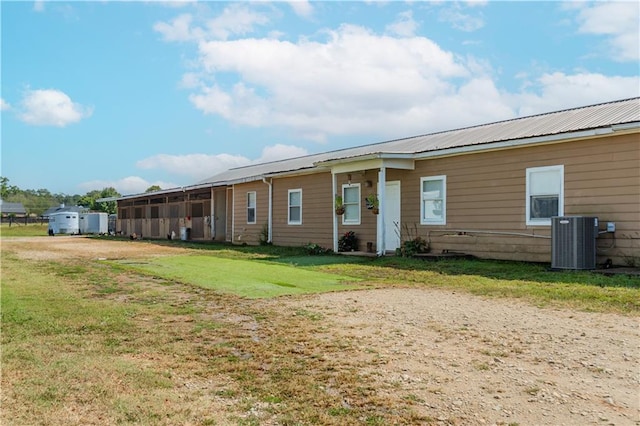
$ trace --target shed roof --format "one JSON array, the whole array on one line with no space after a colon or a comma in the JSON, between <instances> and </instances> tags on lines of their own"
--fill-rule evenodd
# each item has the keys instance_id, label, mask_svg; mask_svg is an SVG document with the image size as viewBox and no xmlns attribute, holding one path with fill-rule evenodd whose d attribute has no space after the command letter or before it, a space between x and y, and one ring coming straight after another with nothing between
<instances>
[{"instance_id":1,"label":"shed roof","mask_svg":"<svg viewBox=\"0 0 640 426\"><path fill-rule=\"evenodd\" d=\"M87 207L79 206L69 206L61 205L59 206L51 207L44 212L43 211L42 217L49 217L51 214L59 212L72 212L81 213L86 212L89 210Z\"/></svg>"},{"instance_id":2,"label":"shed roof","mask_svg":"<svg viewBox=\"0 0 640 426\"><path fill-rule=\"evenodd\" d=\"M26 210L22 203L16 202L6 202L0 199L0 212L3 214L26 214Z\"/></svg>"},{"instance_id":3,"label":"shed roof","mask_svg":"<svg viewBox=\"0 0 640 426\"><path fill-rule=\"evenodd\" d=\"M529 141L536 144L543 137L568 135L581 131L602 129L625 125L640 126L640 97L519 118L459 129L411 137L300 157L230 169L203 180L198 184L222 184L254 180L268 175L292 172L315 168L324 162L343 160L373 155L395 154L416 155L469 147L477 147L481 149L483 145L511 141Z\"/></svg>"}]
</instances>

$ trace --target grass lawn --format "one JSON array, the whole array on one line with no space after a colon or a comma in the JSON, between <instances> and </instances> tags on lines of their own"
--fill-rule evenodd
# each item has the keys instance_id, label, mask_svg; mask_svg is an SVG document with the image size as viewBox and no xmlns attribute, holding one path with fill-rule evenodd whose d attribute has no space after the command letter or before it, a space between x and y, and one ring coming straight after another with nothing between
<instances>
[{"instance_id":1,"label":"grass lawn","mask_svg":"<svg viewBox=\"0 0 640 426\"><path fill-rule=\"evenodd\" d=\"M48 236L48 223L40 224L23 224L13 223L10 227L8 223L2 223L0 226L0 237L19 237L42 236Z\"/></svg>"},{"instance_id":2,"label":"grass lawn","mask_svg":"<svg viewBox=\"0 0 640 426\"><path fill-rule=\"evenodd\" d=\"M185 255L155 258L139 262L121 261L116 263L133 270L159 277L197 285L205 288L249 298L267 298L285 295L334 291L363 288L356 283L362 279L350 277L346 274L338 274L313 270L265 261L245 259L232 259L209 255Z\"/></svg>"}]
</instances>

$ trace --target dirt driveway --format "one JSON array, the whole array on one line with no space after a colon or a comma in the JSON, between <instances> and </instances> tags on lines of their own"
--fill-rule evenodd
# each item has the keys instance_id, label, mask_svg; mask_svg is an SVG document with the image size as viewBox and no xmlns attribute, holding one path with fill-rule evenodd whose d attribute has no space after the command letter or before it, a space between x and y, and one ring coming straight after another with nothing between
<instances>
[{"instance_id":1,"label":"dirt driveway","mask_svg":"<svg viewBox=\"0 0 640 426\"><path fill-rule=\"evenodd\" d=\"M355 345L361 372L380 392L397 393L416 402L416 410L433 419L434 424L507 425L640 425L640 338L638 317L540 308L512 300L487 299L457 292L428 289L402 289L394 288L281 298L257 303L282 310L283 315L293 315L300 310L320 314L328 325L327 338L345 338ZM2 239L23 256L40 259L61 259L71 257L89 259L153 256L184 252L181 248L139 244L133 242L90 240L69 237Z\"/></svg>"}]
</instances>

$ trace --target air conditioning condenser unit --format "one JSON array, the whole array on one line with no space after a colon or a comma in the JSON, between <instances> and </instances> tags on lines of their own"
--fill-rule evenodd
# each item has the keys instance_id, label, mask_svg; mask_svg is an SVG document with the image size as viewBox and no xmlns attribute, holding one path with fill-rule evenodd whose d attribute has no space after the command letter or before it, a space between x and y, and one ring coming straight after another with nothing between
<instances>
[{"instance_id":1,"label":"air conditioning condenser unit","mask_svg":"<svg viewBox=\"0 0 640 426\"><path fill-rule=\"evenodd\" d=\"M587 270L596 268L596 251L597 246L596 241L598 234L598 217L570 216L552 217L552 247L551 254L552 260L551 265L552 269Z\"/></svg>"}]
</instances>

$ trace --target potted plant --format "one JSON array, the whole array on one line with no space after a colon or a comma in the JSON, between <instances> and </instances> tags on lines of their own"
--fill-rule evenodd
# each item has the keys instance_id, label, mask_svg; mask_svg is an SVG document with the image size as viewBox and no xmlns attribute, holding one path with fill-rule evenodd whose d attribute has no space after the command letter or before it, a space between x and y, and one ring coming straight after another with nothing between
<instances>
[{"instance_id":1,"label":"potted plant","mask_svg":"<svg viewBox=\"0 0 640 426\"><path fill-rule=\"evenodd\" d=\"M343 197L339 195L335 195L335 201L334 206L336 215L343 215L345 212L345 207L343 201Z\"/></svg>"},{"instance_id":2,"label":"potted plant","mask_svg":"<svg viewBox=\"0 0 640 426\"><path fill-rule=\"evenodd\" d=\"M379 200L377 194L371 194L366 197L366 208L372 210L373 214L378 214L379 212Z\"/></svg>"}]
</instances>

